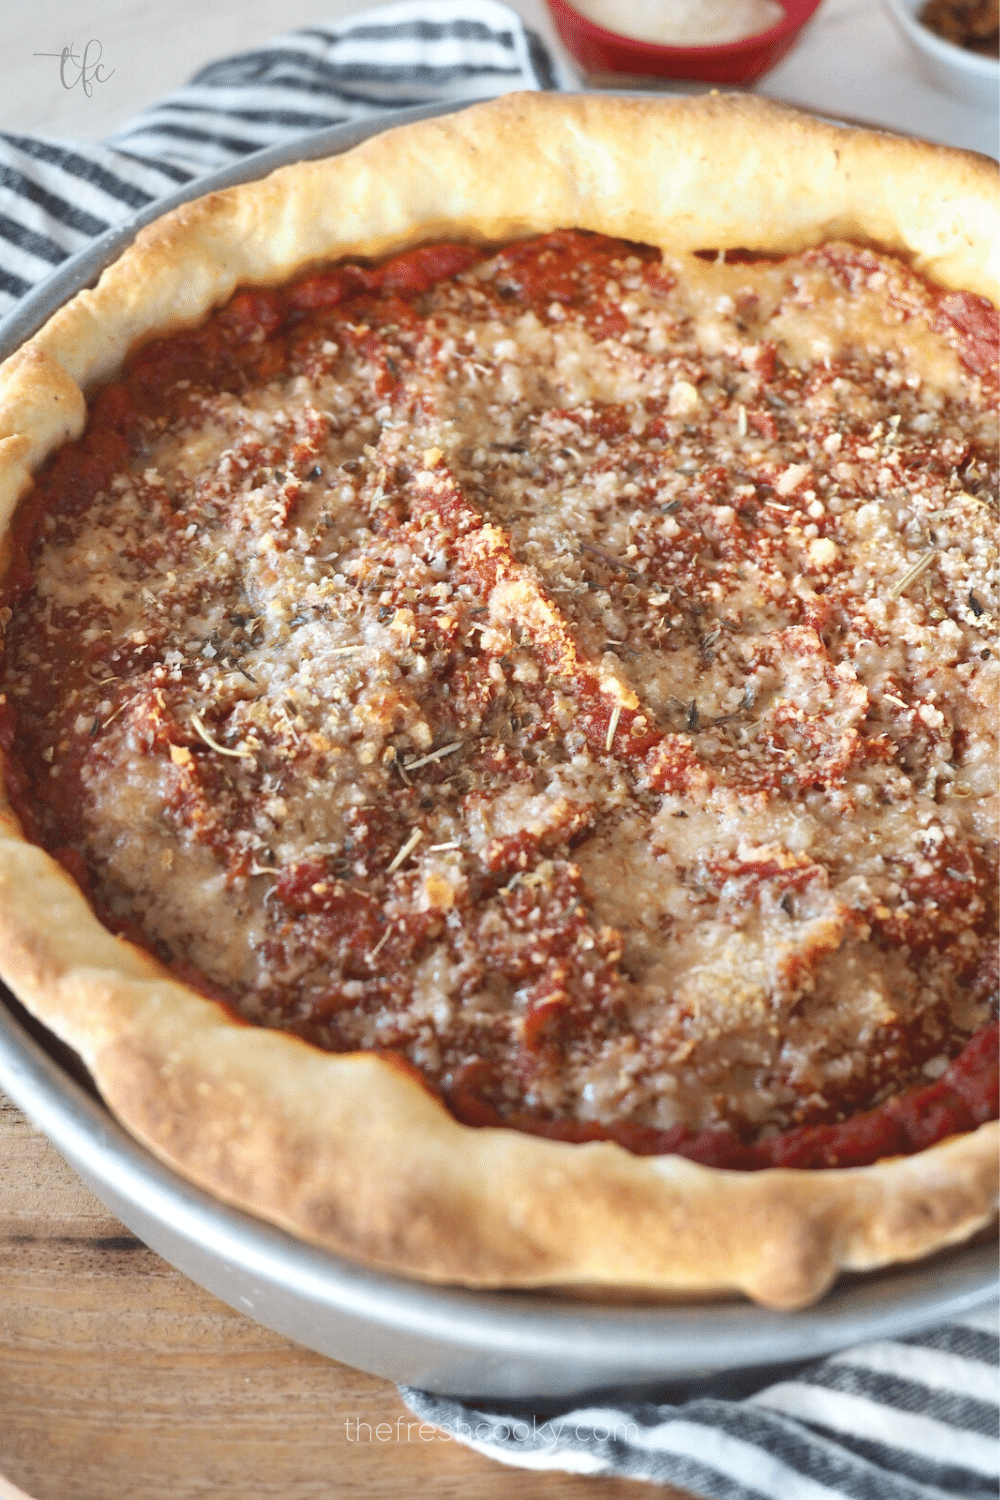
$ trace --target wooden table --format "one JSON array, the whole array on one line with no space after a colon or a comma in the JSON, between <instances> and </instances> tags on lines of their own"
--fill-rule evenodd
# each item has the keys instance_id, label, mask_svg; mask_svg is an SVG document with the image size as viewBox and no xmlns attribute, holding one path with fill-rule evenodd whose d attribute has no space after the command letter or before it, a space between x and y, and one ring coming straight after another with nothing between
<instances>
[{"instance_id":1,"label":"wooden table","mask_svg":"<svg viewBox=\"0 0 1000 1500\"><path fill-rule=\"evenodd\" d=\"M321 1500L341 1495L474 1500L625 1500L644 1495L689 1500L682 1492L658 1486L639 1491L634 1481L524 1472L483 1458L434 1430L430 1439L400 1401L393 1384L330 1361L252 1323L195 1285L143 1245L85 1188L55 1150L9 1101L0 1096L0 1476L0 1500L20 1500L13 1485L37 1500ZM357 1442L358 1420L371 1427L372 1440ZM382 1442L375 1435L379 1423L392 1434Z\"/></svg>"}]
</instances>

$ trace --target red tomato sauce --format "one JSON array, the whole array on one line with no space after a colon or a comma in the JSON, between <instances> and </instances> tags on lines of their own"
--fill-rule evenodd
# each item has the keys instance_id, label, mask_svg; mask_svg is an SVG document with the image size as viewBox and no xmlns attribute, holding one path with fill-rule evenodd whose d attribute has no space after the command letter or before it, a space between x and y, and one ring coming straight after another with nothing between
<instances>
[{"instance_id":1,"label":"red tomato sauce","mask_svg":"<svg viewBox=\"0 0 1000 1500\"><path fill-rule=\"evenodd\" d=\"M380 385L388 394L398 382L398 367L379 336L389 324L403 347L421 328L414 301L444 279L462 274L486 258L487 251L463 244L443 244L408 251L377 267L349 263L308 277L285 289L242 289L200 328L149 341L132 355L121 378L96 395L85 435L56 454L15 518L2 597L9 607L32 587L32 564L46 520L71 518L130 461L147 417L181 415L189 398L185 382L227 391L277 378L329 327L380 363ZM729 1170L847 1168L918 1151L998 1116L996 1023L975 1034L938 1079L840 1119L757 1136L737 1122L694 1132L681 1125L665 1131L627 1121L612 1126L543 1117L499 1106L495 1075L485 1059L457 1071L439 1094L453 1115L466 1125L504 1127L566 1142L613 1141L638 1155L676 1154ZM581 310L595 338L612 338L628 328L602 259L628 253L668 285L655 251L567 230L503 250L494 279L498 297L541 315L556 306ZM387 929L377 900L320 865L301 864L280 872L275 897L294 920L307 916L348 982L367 977L366 956L384 948L386 960L398 966L411 962L440 922L432 913L412 913ZM8 798L28 837L45 844L89 897L105 924L142 946L147 940L128 920L101 909L85 862L68 837L79 788L70 770L55 786L20 743L13 704L1 700L0 739ZM623 765L641 770L649 790L684 792L697 766L684 737L662 733L630 707L615 711L584 674L576 726L598 754L613 740ZM542 1055L570 1029L587 1025L588 1006L566 1001L582 919L570 916L544 956L546 967L529 993L523 1031L524 1053ZM968 369L981 374L994 366L998 343L996 309L970 293L936 294L935 327L949 330ZM205 768L180 815L202 818L202 840L225 858L232 858L231 829L203 811L216 799L224 772ZM524 833L493 841L486 864L496 889L539 853L537 839ZM953 914L959 927L975 870L923 876L920 898ZM460 494L441 491L426 505L459 534L471 538L483 522ZM173 973L240 1019L234 997L183 959L173 959ZM485 591L500 578L504 559L483 554L468 563ZM350 1002L337 989L299 1030L304 1036ZM155 732L160 750L194 743L166 715ZM872 270L869 251L836 261L845 283ZM99 640L90 657L117 678L127 679L134 663L120 654L104 661ZM610 410L594 418L594 432L610 442L623 431L621 414ZM724 489L726 472L705 470L697 480L707 496ZM748 413L750 424L771 438L777 431L775 416L763 410ZM774 376L775 346L763 345L758 359L764 379ZM611 992L598 969L590 1013L595 1014ZM578 893L568 878L559 896L571 913ZM382 1049L404 1072L421 1076L402 1054ZM87 663L62 660L60 671L66 682ZM910 928L903 935L911 947L936 938ZM529 914L529 898L515 892L510 908ZM779 872L763 867L742 874L763 879ZM551 640L550 665L558 664L562 643ZM786 880L790 897L807 877ZM165 512L163 527L184 525Z\"/></svg>"}]
</instances>

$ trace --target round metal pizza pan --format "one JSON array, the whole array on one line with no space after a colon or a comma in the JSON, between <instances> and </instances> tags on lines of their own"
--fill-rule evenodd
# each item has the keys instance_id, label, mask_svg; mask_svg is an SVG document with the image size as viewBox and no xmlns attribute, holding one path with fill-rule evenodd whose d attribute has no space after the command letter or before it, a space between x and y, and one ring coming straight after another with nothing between
<instances>
[{"instance_id":1,"label":"round metal pizza pan","mask_svg":"<svg viewBox=\"0 0 1000 1500\"><path fill-rule=\"evenodd\" d=\"M373 1374L440 1392L470 1397L512 1399L566 1397L607 1389L650 1390L717 1374L797 1363L861 1341L898 1336L969 1311L996 1294L996 1249L992 1243L965 1245L921 1263L863 1277L844 1277L817 1306L792 1314L777 1313L740 1301L680 1305L577 1303L541 1293L480 1292L428 1285L365 1269L314 1247L221 1202L187 1182L138 1144L118 1125L92 1091L48 1051L65 1052L14 1008L0 1004L0 1085L42 1130L91 1189L138 1237L184 1273L239 1312L311 1349Z\"/></svg>"},{"instance_id":2,"label":"round metal pizza pan","mask_svg":"<svg viewBox=\"0 0 1000 1500\"><path fill-rule=\"evenodd\" d=\"M578 1303L539 1293L478 1292L431 1286L368 1270L298 1241L280 1230L212 1198L174 1173L118 1126L60 1043L46 1036L0 988L0 1085L42 1130L97 1196L146 1244L225 1303L304 1346L382 1377L464 1397L544 1400L613 1389L652 1391L713 1375L794 1364L861 1341L901 1335L969 1311L997 1294L996 1249L992 1243L967 1244L919 1264L840 1281L818 1305L791 1315L773 1312L739 1301L679 1305ZM7 357L73 294L91 285L146 224L190 197L260 177L284 164L345 151L382 129L461 108L453 104L395 111L376 120L334 127L259 153L223 171L202 177L112 229L52 273L0 323L0 359Z\"/></svg>"}]
</instances>

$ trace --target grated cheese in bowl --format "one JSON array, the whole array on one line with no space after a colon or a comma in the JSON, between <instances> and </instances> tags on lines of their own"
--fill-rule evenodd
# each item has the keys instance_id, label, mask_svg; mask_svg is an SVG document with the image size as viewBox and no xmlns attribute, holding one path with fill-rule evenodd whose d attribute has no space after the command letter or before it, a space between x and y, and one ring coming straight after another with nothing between
<instances>
[{"instance_id":1,"label":"grated cheese in bowl","mask_svg":"<svg viewBox=\"0 0 1000 1500\"><path fill-rule=\"evenodd\" d=\"M775 0L635 0L626 8L609 0L574 0L575 8L594 23L610 31L639 40L671 46L700 46L730 43L770 29L783 19L785 9Z\"/></svg>"}]
</instances>

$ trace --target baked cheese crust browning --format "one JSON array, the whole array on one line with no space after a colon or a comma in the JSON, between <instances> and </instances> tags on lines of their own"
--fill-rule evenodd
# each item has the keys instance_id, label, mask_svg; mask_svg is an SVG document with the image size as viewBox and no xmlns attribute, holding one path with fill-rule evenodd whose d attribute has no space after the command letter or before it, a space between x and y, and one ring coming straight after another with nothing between
<instances>
[{"instance_id":1,"label":"baked cheese crust browning","mask_svg":"<svg viewBox=\"0 0 1000 1500\"><path fill-rule=\"evenodd\" d=\"M785 1306L817 1294L838 1264L878 1264L966 1234L989 1215L988 1159L996 1065L996 542L996 318L976 275L932 280L887 251L818 233L811 247L609 239L584 212L541 234L468 234L382 259L312 267L285 289L242 289L202 326L146 342L94 401L87 432L44 469L9 533L3 721L8 795L25 833L70 872L106 926L139 944L125 970L174 976L224 1008L167 985L173 1019L228 1032L220 1051L292 1046L277 1071L328 1067L350 1117L347 1074L367 1051L388 1123L353 1105L359 1145L422 1098L425 1185L437 1142L460 1142L478 1197L491 1141L513 1139L540 1191L551 1151L575 1153L599 1225L624 1169L634 1205L669 1182L693 1215L709 1181L754 1168L754 1212L783 1218L777 1245L726 1254L623 1255L608 1227L556 1248L546 1231L489 1258L491 1210L467 1210L456 1263L440 1246L470 1185L455 1165L416 1247L399 1224L398 1184L347 1229L340 1187L316 1220L287 1179L285 1103L270 1097L271 1124L207 1104L211 1144L195 1145L191 1100L164 1102L182 1084L244 1091L247 1062L228 1061L213 1083L185 1063L157 1061L159 1022L102 1021L99 1043L63 999L54 1010L113 1098L154 1146L218 1189L346 1252L422 1274L480 1282L738 1286ZM39 950L21 909L11 927L14 983L48 1020ZM946 1158L959 1164L931 1219L920 1179ZM885 1192L879 1173L906 1186L863 1228L856 1195ZM487 128L521 109L551 122L552 100L473 110ZM278 1161L251 1169L258 1128ZM819 1198L790 1167L824 1168ZM664 1162L700 1176L680 1191ZM620 1146L657 1162L621 1167Z\"/></svg>"}]
</instances>

